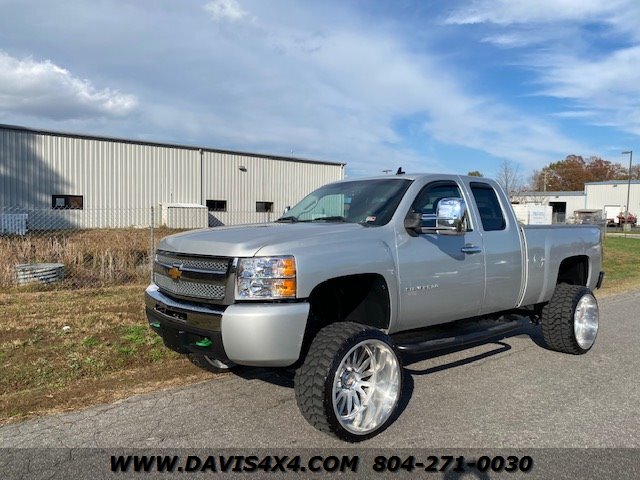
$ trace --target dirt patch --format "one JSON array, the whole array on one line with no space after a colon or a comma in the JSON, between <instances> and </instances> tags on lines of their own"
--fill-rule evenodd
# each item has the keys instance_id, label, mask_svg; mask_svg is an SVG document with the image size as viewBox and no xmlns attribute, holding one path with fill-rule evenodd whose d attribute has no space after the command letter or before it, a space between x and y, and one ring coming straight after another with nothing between
<instances>
[{"instance_id":1,"label":"dirt patch","mask_svg":"<svg viewBox=\"0 0 640 480\"><path fill-rule=\"evenodd\" d=\"M132 396L205 381L225 374L215 375L196 368L185 359L161 365L152 365L144 368L124 370L101 378L87 378L68 383L63 387L45 386L21 390L0 395L0 425L20 421L39 416L78 410L98 404L112 403Z\"/></svg>"}]
</instances>

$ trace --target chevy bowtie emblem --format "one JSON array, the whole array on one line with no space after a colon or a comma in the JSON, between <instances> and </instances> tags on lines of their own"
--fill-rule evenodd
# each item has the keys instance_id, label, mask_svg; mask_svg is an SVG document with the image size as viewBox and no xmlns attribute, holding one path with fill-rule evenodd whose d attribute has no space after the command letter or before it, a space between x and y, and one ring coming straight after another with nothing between
<instances>
[{"instance_id":1,"label":"chevy bowtie emblem","mask_svg":"<svg viewBox=\"0 0 640 480\"><path fill-rule=\"evenodd\" d=\"M173 280L177 282L181 278L182 274L182 272L180 269L181 265L174 265L173 267L168 270L168 274Z\"/></svg>"}]
</instances>

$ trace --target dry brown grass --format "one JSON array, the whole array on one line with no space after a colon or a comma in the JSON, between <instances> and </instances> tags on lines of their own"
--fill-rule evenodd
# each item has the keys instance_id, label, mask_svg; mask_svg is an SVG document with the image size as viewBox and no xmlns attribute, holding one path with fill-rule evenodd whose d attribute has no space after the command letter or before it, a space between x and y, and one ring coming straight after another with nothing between
<instances>
[{"instance_id":1,"label":"dry brown grass","mask_svg":"<svg viewBox=\"0 0 640 480\"><path fill-rule=\"evenodd\" d=\"M134 286L40 292L22 292L0 295L0 372L0 423L27 418L34 415L78 408L96 403L113 401L136 393L203 380L212 376L190 364L186 358L167 349L159 337L148 328L143 309L144 284ZM70 331L65 333L64 326L70 327Z\"/></svg>"},{"instance_id":2,"label":"dry brown grass","mask_svg":"<svg viewBox=\"0 0 640 480\"><path fill-rule=\"evenodd\" d=\"M0 287L32 290L40 290L68 288L100 287L144 282L149 277L150 261L150 229L121 229L90 230L30 233L24 236L0 237ZM27 287L15 287L15 265L27 263L61 263L65 265L65 279L61 282L49 285L33 284ZM162 228L155 231L156 240L176 231Z\"/></svg>"}]
</instances>

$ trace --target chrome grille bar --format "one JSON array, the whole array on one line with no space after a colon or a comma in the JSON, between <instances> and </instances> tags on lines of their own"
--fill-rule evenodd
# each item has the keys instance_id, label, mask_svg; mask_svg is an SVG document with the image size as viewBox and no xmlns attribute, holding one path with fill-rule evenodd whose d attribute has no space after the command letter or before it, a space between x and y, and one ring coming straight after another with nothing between
<instances>
[{"instance_id":1,"label":"chrome grille bar","mask_svg":"<svg viewBox=\"0 0 640 480\"><path fill-rule=\"evenodd\" d=\"M188 300L191 299L196 300L213 301L223 303L228 286L230 269L233 259L226 257L211 257L191 255L158 250L156 254L154 270L154 282L159 288L161 292Z\"/></svg>"},{"instance_id":2,"label":"chrome grille bar","mask_svg":"<svg viewBox=\"0 0 640 480\"><path fill-rule=\"evenodd\" d=\"M217 257L202 257L171 253L173 252L158 251L156 255L156 261L168 267L171 267L176 264L180 264L186 269L213 273L218 274L227 274L231 262L231 258Z\"/></svg>"}]
</instances>

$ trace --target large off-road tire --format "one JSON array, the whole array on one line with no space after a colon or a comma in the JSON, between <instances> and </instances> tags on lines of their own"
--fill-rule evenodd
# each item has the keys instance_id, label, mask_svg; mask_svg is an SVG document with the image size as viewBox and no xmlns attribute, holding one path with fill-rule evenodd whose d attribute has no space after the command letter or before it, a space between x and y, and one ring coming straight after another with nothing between
<instances>
[{"instance_id":1,"label":"large off-road tire","mask_svg":"<svg viewBox=\"0 0 640 480\"><path fill-rule=\"evenodd\" d=\"M212 357L202 354L195 353L191 353L187 355L191 362L198 367L213 373L220 373L229 372L237 366L232 363L226 363Z\"/></svg>"},{"instance_id":2,"label":"large off-road tire","mask_svg":"<svg viewBox=\"0 0 640 480\"><path fill-rule=\"evenodd\" d=\"M402 390L403 372L401 361L390 337L379 330L352 322L338 322L322 328L314 339L304 362L295 375L295 393L298 406L305 419L313 426L319 430L351 442L362 441L379 433L389 426L395 419Z\"/></svg>"},{"instance_id":3,"label":"large off-road tire","mask_svg":"<svg viewBox=\"0 0 640 480\"><path fill-rule=\"evenodd\" d=\"M599 314L597 302L590 289L584 286L564 284L558 284L550 301L542 310L542 331L545 342L550 349L565 353L576 354L583 354L590 350L594 343L598 332Z\"/></svg>"}]
</instances>

